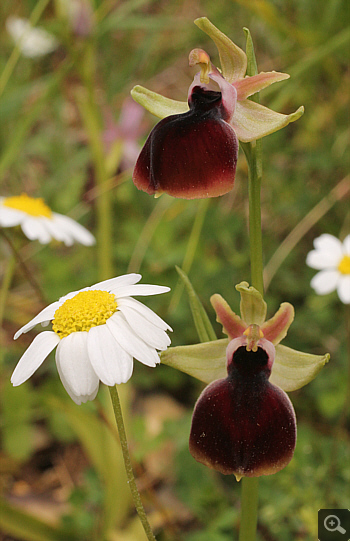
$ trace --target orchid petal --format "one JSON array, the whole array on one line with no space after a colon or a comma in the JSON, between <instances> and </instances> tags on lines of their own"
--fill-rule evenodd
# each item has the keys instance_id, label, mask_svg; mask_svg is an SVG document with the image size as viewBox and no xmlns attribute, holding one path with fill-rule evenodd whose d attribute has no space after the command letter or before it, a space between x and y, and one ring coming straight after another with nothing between
<instances>
[{"instance_id":1,"label":"orchid petal","mask_svg":"<svg viewBox=\"0 0 350 541\"><path fill-rule=\"evenodd\" d=\"M244 281L237 285L236 286L236 290L241 294L240 310L242 319L247 323L247 326L254 324L261 326L264 321L265 321L267 308L266 304L260 292L253 287L249 287L248 283Z\"/></svg>"},{"instance_id":2,"label":"orchid petal","mask_svg":"<svg viewBox=\"0 0 350 541\"><path fill-rule=\"evenodd\" d=\"M279 309L273 317L267 321L262 325L261 329L264 335L264 338L270 341L275 345L281 342L286 335L289 328L294 319L294 307L286 302L282 303Z\"/></svg>"},{"instance_id":3,"label":"orchid petal","mask_svg":"<svg viewBox=\"0 0 350 541\"><path fill-rule=\"evenodd\" d=\"M217 320L223 327L223 332L229 336L230 340L241 337L246 329L248 325L237 315L232 311L228 304L223 298L220 294L214 294L210 300L213 307L217 315Z\"/></svg>"},{"instance_id":4,"label":"orchid petal","mask_svg":"<svg viewBox=\"0 0 350 541\"><path fill-rule=\"evenodd\" d=\"M213 381L227 376L226 361L226 350L229 340L227 339L222 339L209 342L201 343L194 345L172 347L168 349L160 354L161 363L172 367L190 375L208 384Z\"/></svg>"},{"instance_id":5,"label":"orchid petal","mask_svg":"<svg viewBox=\"0 0 350 541\"><path fill-rule=\"evenodd\" d=\"M290 75L283 73L273 71L271 72L262 72L254 76L246 77L235 82L233 84L237 91L237 99L241 101L256 93L272 84L289 78Z\"/></svg>"},{"instance_id":6,"label":"orchid petal","mask_svg":"<svg viewBox=\"0 0 350 541\"><path fill-rule=\"evenodd\" d=\"M235 112L231 122L239 140L243 142L250 142L254 140L259 139L276 131L297 120L304 112L304 107L302 106L292 114L286 115L275 112L255 102L247 100L237 101Z\"/></svg>"},{"instance_id":7,"label":"orchid petal","mask_svg":"<svg viewBox=\"0 0 350 541\"><path fill-rule=\"evenodd\" d=\"M136 85L131 91L132 98L138 103L151 113L161 119L171 115L184 113L188 111L189 109L188 103L170 99L139 85Z\"/></svg>"},{"instance_id":8,"label":"orchid petal","mask_svg":"<svg viewBox=\"0 0 350 541\"><path fill-rule=\"evenodd\" d=\"M314 355L297 351L282 345L276 345L276 355L270 378L270 382L280 387L285 391L293 391L302 387L314 379L318 373L329 360L329 354L321 355Z\"/></svg>"},{"instance_id":9,"label":"orchid petal","mask_svg":"<svg viewBox=\"0 0 350 541\"><path fill-rule=\"evenodd\" d=\"M223 75L226 80L231 83L239 79L242 79L245 75L247 67L247 57L243 50L237 46L224 34L219 30L205 17L200 17L193 22L213 40L219 52L219 53Z\"/></svg>"}]
</instances>

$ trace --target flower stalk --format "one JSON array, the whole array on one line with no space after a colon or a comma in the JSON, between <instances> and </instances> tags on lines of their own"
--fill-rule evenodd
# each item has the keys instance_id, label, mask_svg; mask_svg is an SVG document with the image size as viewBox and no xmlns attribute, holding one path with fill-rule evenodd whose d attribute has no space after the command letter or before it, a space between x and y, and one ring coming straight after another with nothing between
<instances>
[{"instance_id":1,"label":"flower stalk","mask_svg":"<svg viewBox=\"0 0 350 541\"><path fill-rule=\"evenodd\" d=\"M248 182L249 204L249 231L251 274L251 284L263 295L264 292L263 271L262 233L261 226L261 197L262 163L261 140L257 140L249 143L240 143L243 149L248 163ZM241 519L240 526L239 541L255 541L256 535L258 512L258 488L259 478L242 477L241 505ZM258 72L253 43L249 30L245 28L246 39L247 71L247 76L255 76ZM251 97L251 100L259 102L259 92Z\"/></svg>"},{"instance_id":2,"label":"flower stalk","mask_svg":"<svg viewBox=\"0 0 350 541\"><path fill-rule=\"evenodd\" d=\"M114 386L109 388L113 409L118 430L119 436L125 467L128 482L132 495L135 507L140 519L146 535L149 541L157 541L153 533L147 518L136 483L132 467L128 446L124 423L121 408L118 392L116 386Z\"/></svg>"}]
</instances>

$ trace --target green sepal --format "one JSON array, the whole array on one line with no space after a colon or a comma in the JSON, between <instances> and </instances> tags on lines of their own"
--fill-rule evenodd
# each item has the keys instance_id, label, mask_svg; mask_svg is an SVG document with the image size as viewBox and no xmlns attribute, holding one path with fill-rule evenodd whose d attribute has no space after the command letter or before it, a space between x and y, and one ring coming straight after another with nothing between
<instances>
[{"instance_id":1,"label":"green sepal","mask_svg":"<svg viewBox=\"0 0 350 541\"><path fill-rule=\"evenodd\" d=\"M328 353L324 355L315 355L301 352L282 345L276 345L276 355L270 378L270 382L278 386L287 392L296 390L302 387L312 381L323 367L329 361L330 357Z\"/></svg>"},{"instance_id":2,"label":"green sepal","mask_svg":"<svg viewBox=\"0 0 350 541\"><path fill-rule=\"evenodd\" d=\"M236 290L241 294L240 308L241 318L248 326L252 324L256 324L260 326L264 323L266 316L267 306L260 293L258 290L248 284L248 283L244 281L237 285L236 286Z\"/></svg>"},{"instance_id":3,"label":"green sepal","mask_svg":"<svg viewBox=\"0 0 350 541\"><path fill-rule=\"evenodd\" d=\"M188 103L170 99L137 84L131 91L131 95L133 99L151 113L161 119L171 115L184 113L188 111L189 109Z\"/></svg>"},{"instance_id":4,"label":"green sepal","mask_svg":"<svg viewBox=\"0 0 350 541\"><path fill-rule=\"evenodd\" d=\"M205 17L200 17L193 22L213 40L219 52L222 71L224 78L230 83L243 78L245 75L247 67L247 57L243 50L237 46L224 34L218 29Z\"/></svg>"},{"instance_id":5,"label":"green sepal","mask_svg":"<svg viewBox=\"0 0 350 541\"><path fill-rule=\"evenodd\" d=\"M160 357L162 363L172 367L192 376L207 384L218 379L223 378L227 376L226 363L226 350L229 340L227 339L223 339L192 345L172 347L161 353Z\"/></svg>"}]
</instances>

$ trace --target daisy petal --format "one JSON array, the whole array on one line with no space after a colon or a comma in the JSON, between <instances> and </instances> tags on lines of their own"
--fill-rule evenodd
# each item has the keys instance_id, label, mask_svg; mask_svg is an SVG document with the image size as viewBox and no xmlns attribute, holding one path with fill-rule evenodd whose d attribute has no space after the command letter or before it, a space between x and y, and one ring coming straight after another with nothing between
<instances>
[{"instance_id":1,"label":"daisy petal","mask_svg":"<svg viewBox=\"0 0 350 541\"><path fill-rule=\"evenodd\" d=\"M338 295L341 301L345 304L350 304L350 275L343 275L341 276L340 276L338 285L337 289Z\"/></svg>"},{"instance_id":2,"label":"daisy petal","mask_svg":"<svg viewBox=\"0 0 350 541\"><path fill-rule=\"evenodd\" d=\"M62 383L66 391L70 397L77 405L82 405L80 404L85 403L90 400L94 400L97 394L99 387L99 379L97 382L96 388L88 395L81 395L77 396L72 390L68 383L63 374L60 366L57 362L57 357L56 359L56 364L58 373Z\"/></svg>"},{"instance_id":3,"label":"daisy petal","mask_svg":"<svg viewBox=\"0 0 350 541\"><path fill-rule=\"evenodd\" d=\"M100 282L90 287L89 289L94 290L98 290L111 291L111 289L115 289L122 286L133 285L140 281L142 277L140 274L130 273Z\"/></svg>"},{"instance_id":4,"label":"daisy petal","mask_svg":"<svg viewBox=\"0 0 350 541\"><path fill-rule=\"evenodd\" d=\"M255 102L247 100L237 102L235 112L231 121L231 124L235 131L239 140L243 142L250 142L256 139L259 139L276 131L297 120L304 112L303 106L290 115L286 115L275 112Z\"/></svg>"},{"instance_id":5,"label":"daisy petal","mask_svg":"<svg viewBox=\"0 0 350 541\"><path fill-rule=\"evenodd\" d=\"M326 259L326 257L333 262L333 266L337 265L343 254L343 246L340 240L332 235L328 234L324 234L314 240L314 246L317 251L321 253Z\"/></svg>"},{"instance_id":6,"label":"daisy petal","mask_svg":"<svg viewBox=\"0 0 350 541\"><path fill-rule=\"evenodd\" d=\"M107 320L106 324L109 329L116 340L125 351L144 364L153 367L161 361L155 349L151 347L138 337L126 321L121 312L117 312Z\"/></svg>"},{"instance_id":7,"label":"daisy petal","mask_svg":"<svg viewBox=\"0 0 350 541\"><path fill-rule=\"evenodd\" d=\"M310 283L311 287L315 290L316 293L320 295L324 295L329 293L336 289L339 279L339 272L336 270L322 270L315 275L312 279Z\"/></svg>"},{"instance_id":8,"label":"daisy petal","mask_svg":"<svg viewBox=\"0 0 350 541\"><path fill-rule=\"evenodd\" d=\"M0 225L3 227L12 227L16 225L18 225L22 222L26 215L22 212L15 209L9 208L5 206L0 204Z\"/></svg>"},{"instance_id":9,"label":"daisy petal","mask_svg":"<svg viewBox=\"0 0 350 541\"><path fill-rule=\"evenodd\" d=\"M31 240L38 240L42 244L48 244L51 240L51 236L48 231L44 224L43 220L37 217L26 217L26 218L21 225L23 231L27 238Z\"/></svg>"},{"instance_id":10,"label":"daisy petal","mask_svg":"<svg viewBox=\"0 0 350 541\"><path fill-rule=\"evenodd\" d=\"M246 77L235 82L233 86L237 89L237 99L241 101L269 86L274 83L290 78L289 74L272 71L273 72L262 72L256 75L250 77Z\"/></svg>"},{"instance_id":11,"label":"daisy petal","mask_svg":"<svg viewBox=\"0 0 350 541\"><path fill-rule=\"evenodd\" d=\"M115 339L106 325L102 325L89 329L87 341L88 353L90 361L94 370L100 379L105 385L111 386L118 384L127 382L131 377L133 369L133 361L132 356L121 347Z\"/></svg>"},{"instance_id":12,"label":"daisy petal","mask_svg":"<svg viewBox=\"0 0 350 541\"><path fill-rule=\"evenodd\" d=\"M189 109L188 103L170 99L163 96L155 92L149 90L137 84L131 91L132 98L138 103L151 113L161 119L171 115L184 113L188 111Z\"/></svg>"},{"instance_id":13,"label":"daisy petal","mask_svg":"<svg viewBox=\"0 0 350 541\"><path fill-rule=\"evenodd\" d=\"M87 229L77 222L70 217L55 213L53 213L53 221L54 225L60 228L61 232L67 235L71 240L67 241L69 242L63 241L68 245L72 244L74 240L84 245L89 246L93 245L96 242L94 237Z\"/></svg>"},{"instance_id":14,"label":"daisy petal","mask_svg":"<svg viewBox=\"0 0 350 541\"><path fill-rule=\"evenodd\" d=\"M60 340L57 334L51 331L44 331L35 337L33 341L20 359L11 377L11 382L14 386L18 386L30 378L60 341Z\"/></svg>"},{"instance_id":15,"label":"daisy petal","mask_svg":"<svg viewBox=\"0 0 350 541\"><path fill-rule=\"evenodd\" d=\"M343 242L343 246L344 254L350 256L350 235L347 235Z\"/></svg>"},{"instance_id":16,"label":"daisy petal","mask_svg":"<svg viewBox=\"0 0 350 541\"><path fill-rule=\"evenodd\" d=\"M153 285L143 284L138 285L130 285L128 286L114 287L109 290L116 295L117 299L123 297L135 295L138 296L138 295L142 296L155 295L163 293L170 291L170 287Z\"/></svg>"},{"instance_id":17,"label":"daisy petal","mask_svg":"<svg viewBox=\"0 0 350 541\"><path fill-rule=\"evenodd\" d=\"M61 339L56 352L56 362L60 372L63 376L69 387L76 397L87 397L95 392L98 381L98 377L92 367L88 356L87 343L87 332L75 332Z\"/></svg>"},{"instance_id":18,"label":"daisy petal","mask_svg":"<svg viewBox=\"0 0 350 541\"><path fill-rule=\"evenodd\" d=\"M158 326L160 329L172 331L172 328L154 312L146 306L137 300L132 298L126 297L122 297L124 298L118 299L118 305L119 307L123 306L127 306L132 308L137 311L142 315L150 322L154 325Z\"/></svg>"},{"instance_id":19,"label":"daisy petal","mask_svg":"<svg viewBox=\"0 0 350 541\"><path fill-rule=\"evenodd\" d=\"M137 335L149 345L159 350L165 350L170 345L171 341L166 332L155 326L141 315L135 310L125 305L123 306L119 305L120 310L124 316L127 322Z\"/></svg>"},{"instance_id":20,"label":"daisy petal","mask_svg":"<svg viewBox=\"0 0 350 541\"><path fill-rule=\"evenodd\" d=\"M14 337L15 341L20 335L29 331L39 323L46 323L54 319L54 315L57 309L63 303L56 301L43 309L42 311L29 322L17 331Z\"/></svg>"},{"instance_id":21,"label":"daisy petal","mask_svg":"<svg viewBox=\"0 0 350 541\"><path fill-rule=\"evenodd\" d=\"M340 259L336 260L332 257L331 257L329 252L322 251L316 250L311 250L307 255L306 260L306 264L311 268L318 270L327 269L331 269L336 267L339 260Z\"/></svg>"},{"instance_id":22,"label":"daisy petal","mask_svg":"<svg viewBox=\"0 0 350 541\"><path fill-rule=\"evenodd\" d=\"M202 17L195 20L194 23L213 40L219 52L220 60L224 78L231 83L244 77L247 69L247 57L243 50L237 46L224 34L219 30L205 17Z\"/></svg>"},{"instance_id":23,"label":"daisy petal","mask_svg":"<svg viewBox=\"0 0 350 541\"><path fill-rule=\"evenodd\" d=\"M71 246L73 243L73 239L71 235L70 235L59 226L54 220L50 218L42 217L41 219L47 230L50 233L51 237L60 242L64 242L67 246Z\"/></svg>"}]
</instances>

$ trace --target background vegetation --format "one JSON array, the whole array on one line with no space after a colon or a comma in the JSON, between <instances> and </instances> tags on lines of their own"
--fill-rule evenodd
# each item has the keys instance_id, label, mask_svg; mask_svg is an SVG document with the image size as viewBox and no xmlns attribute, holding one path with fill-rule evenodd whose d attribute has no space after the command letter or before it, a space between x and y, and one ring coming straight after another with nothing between
<instances>
[{"instance_id":1,"label":"background vegetation","mask_svg":"<svg viewBox=\"0 0 350 541\"><path fill-rule=\"evenodd\" d=\"M102 180L97 158L105 130L119 121L121 108L134 84L141 84L175 99L185 99L194 73L188 66L188 54L193 47L205 48L216 65L220 62L214 45L192 22L204 15L244 49L243 26L250 27L260 71L274 70L288 72L292 78L261 93L261 103L286 114L304 105L306 114L295 123L263 140L264 180L262 193L265 270L269 314L273 314L280 302L289 301L296 307L296 318L284 344L312 353L331 352L331 361L310 385L291 395L298 418L298 443L292 463L279 474L260 480L259 541L315 540L317 536L317 512L319 508L350 508L349 370L346 337L346 311L335 293L318 298L309 286L315 272L304 265L314 237L326 232L341 238L349 231L348 189L349 92L350 88L348 6L346 0L252 0L92 1L93 23L88 36L76 36L64 13L64 1L5 0L1 1L0 66L0 179L2 196L26 194L43 197L54 211L69 215L96 233L96 200L105 192L112 202L113 275L140 270L144 282L171 286L173 293L145 301L173 326L172 345L198 342L186 296L179 287L175 265L184 265L220 337L221 333L208 299L215 292L222 294L236 311L240 299L233 285L249 278L249 253L247 223L247 167L241 151L234 191L209 202L173 200L166 195L157 200L137 190L131 180L132 167L117 158L126 148L126 133L120 135L108 156L107 178ZM139 541L145 540L131 503L106 389L101 388L95 402L77 407L61 387L52 355L30 381L14 389L8 381L18 359L38 331L34 330L13 343L14 332L49 303L68 292L99 281L95 248L28 242L20 231L5 230L40 290L34 287L18 265L3 305L1 388L2 411L0 465L3 502L0 521L3 541ZM162 365L153 370L136 363L132 381L120 387L129 438L142 497L159 541L181 539L188 541L225 541L238 537L240 485L233 478L210 472L191 458L187 445L192 408L203 386L193 379ZM10 14L28 18L41 8L38 25L55 35L60 45L53 53L39 58L11 57L14 45L4 26ZM6 277L11 253L6 237L0 236L1 278ZM137 141L141 146L156 119L144 113Z\"/></svg>"}]
</instances>

